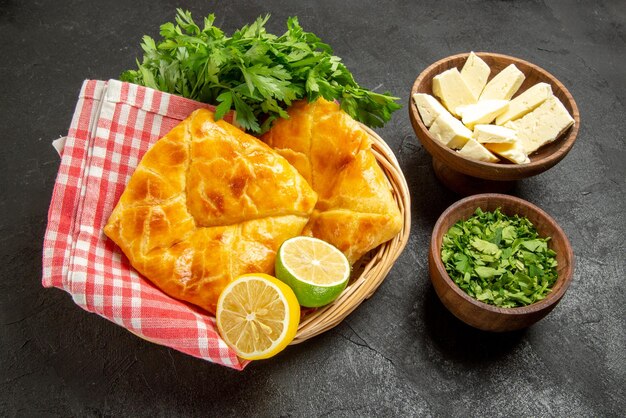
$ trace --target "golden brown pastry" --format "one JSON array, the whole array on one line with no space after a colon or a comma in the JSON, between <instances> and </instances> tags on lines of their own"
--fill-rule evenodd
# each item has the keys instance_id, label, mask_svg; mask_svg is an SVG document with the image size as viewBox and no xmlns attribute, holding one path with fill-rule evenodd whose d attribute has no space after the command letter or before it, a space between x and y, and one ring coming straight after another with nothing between
<instances>
[{"instance_id":1,"label":"golden brown pastry","mask_svg":"<svg viewBox=\"0 0 626 418\"><path fill-rule=\"evenodd\" d=\"M271 129L261 139L275 149L289 161L303 176L318 194L318 201L310 220L302 233L315 236L334 245L345 253L352 264L370 250L394 237L402 227L401 214L393 197L390 184L372 153L370 137L364 129L335 103L320 99L313 103L302 101L296 103L288 110L289 118L276 121Z\"/></svg>"},{"instance_id":2,"label":"golden brown pastry","mask_svg":"<svg viewBox=\"0 0 626 418\"><path fill-rule=\"evenodd\" d=\"M301 233L316 203L316 194L298 172L282 157L265 144L224 121L215 122L210 111L203 109L194 112L149 149L136 169L104 229L105 234L118 244L135 269L172 297L190 302L214 313L219 294L230 281L241 274L253 272L272 273L276 250L283 241Z\"/></svg>"}]
</instances>

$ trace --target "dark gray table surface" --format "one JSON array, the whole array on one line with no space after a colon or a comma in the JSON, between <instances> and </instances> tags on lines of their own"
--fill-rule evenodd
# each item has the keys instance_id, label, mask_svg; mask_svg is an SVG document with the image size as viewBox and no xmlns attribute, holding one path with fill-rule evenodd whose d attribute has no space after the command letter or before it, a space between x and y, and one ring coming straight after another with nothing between
<instances>
[{"instance_id":1,"label":"dark gray table surface","mask_svg":"<svg viewBox=\"0 0 626 418\"><path fill-rule=\"evenodd\" d=\"M624 416L626 412L626 301L624 287L626 268L626 142L626 2L622 1L458 1L343 1L293 2L288 0L201 2L150 1L144 0L105 2L0 0L0 111L3 119L0 128L0 241L0 416ZM189 8L197 18L214 11L217 24L229 33L265 12L273 14L268 26L272 33L283 33L287 16L297 15L303 27L329 42L363 86L397 94L404 106L379 133L393 149L408 180L412 201L412 227L409 243L379 290L336 328L239 373L144 341L104 319L79 309L63 291L41 287L41 252L47 212L59 160L49 142L67 132L82 80L116 78L122 70L134 66L142 34L158 35L158 25L172 19L177 5ZM430 158L413 135L406 106L412 82L421 70L442 57L471 50L498 52L526 59L554 73L574 95L581 113L580 133L572 151L553 169L519 183L513 193L542 207L558 221L572 242L576 258L575 276L567 295L549 316L526 331L504 334L482 333L459 322L440 303L428 279L427 246L437 216L458 198L435 179Z\"/></svg>"}]
</instances>

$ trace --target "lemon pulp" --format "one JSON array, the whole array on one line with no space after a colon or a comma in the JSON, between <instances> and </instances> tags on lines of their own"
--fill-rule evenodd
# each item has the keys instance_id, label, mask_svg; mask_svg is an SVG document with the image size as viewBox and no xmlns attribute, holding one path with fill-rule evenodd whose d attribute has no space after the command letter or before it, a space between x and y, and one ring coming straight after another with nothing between
<instances>
[{"instance_id":1,"label":"lemon pulp","mask_svg":"<svg viewBox=\"0 0 626 418\"><path fill-rule=\"evenodd\" d=\"M217 304L216 319L219 332L226 343L236 352L239 357L250 360L256 360L272 357L284 349L295 337L300 317L300 309L296 297L291 289L281 281L271 276L264 274L249 274L241 276L229 284L221 294Z\"/></svg>"},{"instance_id":2,"label":"lemon pulp","mask_svg":"<svg viewBox=\"0 0 626 418\"><path fill-rule=\"evenodd\" d=\"M336 299L346 287L350 274L350 264L342 252L327 242L316 238L300 236L285 241L279 249L275 263L276 276L292 288L301 306L309 307L317 307L325 305Z\"/></svg>"}]
</instances>

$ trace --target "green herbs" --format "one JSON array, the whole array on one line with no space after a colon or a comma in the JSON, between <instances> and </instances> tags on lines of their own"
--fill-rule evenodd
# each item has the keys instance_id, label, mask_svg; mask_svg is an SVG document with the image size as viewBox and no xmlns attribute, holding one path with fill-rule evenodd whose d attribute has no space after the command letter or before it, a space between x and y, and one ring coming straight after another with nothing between
<instances>
[{"instance_id":1,"label":"green herbs","mask_svg":"<svg viewBox=\"0 0 626 418\"><path fill-rule=\"evenodd\" d=\"M461 220L451 227L444 237L441 252L442 260L448 273L455 283L468 294L479 301L505 308L525 306L545 298L557 278L555 252L547 247L548 238L539 238L536 230L529 220L520 216L508 217L498 209L493 212L483 212L479 207L473 216L465 221Z\"/></svg>"},{"instance_id":2,"label":"green herbs","mask_svg":"<svg viewBox=\"0 0 626 418\"><path fill-rule=\"evenodd\" d=\"M295 17L287 19L287 33L279 37L266 32L265 25L270 15L258 18L253 24L244 26L228 38L220 28L214 26L215 15L205 17L202 30L193 20L190 12L177 9L176 23L164 23L159 30L163 40L158 43L148 36L143 37L142 47L144 51L143 62L137 62L138 69L124 72L121 76L122 80L142 85L207 103L217 105L216 118L220 118L231 109L236 110L236 120L245 129L258 133L266 131L277 117L287 118L286 108L295 100L306 98L311 102L320 97L340 101L342 109L355 119L373 127L382 126L400 106L396 102L397 98L363 89L355 81L352 75L338 57L332 55L332 49L315 35L303 30Z\"/></svg>"}]
</instances>

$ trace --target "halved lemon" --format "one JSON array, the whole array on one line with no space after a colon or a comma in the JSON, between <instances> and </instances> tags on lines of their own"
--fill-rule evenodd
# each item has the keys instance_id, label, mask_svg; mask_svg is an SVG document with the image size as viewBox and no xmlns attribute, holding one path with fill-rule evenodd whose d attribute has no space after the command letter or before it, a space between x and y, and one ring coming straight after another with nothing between
<instances>
[{"instance_id":1,"label":"halved lemon","mask_svg":"<svg viewBox=\"0 0 626 418\"><path fill-rule=\"evenodd\" d=\"M291 289L287 285L276 278L265 274L255 273L240 276L226 287L222 292L218 300L216 312L216 320L219 332L226 343L243 359L252 360L266 359L275 355L281 351L292 341L296 334L300 318L300 308L296 297Z\"/></svg>"},{"instance_id":2,"label":"halved lemon","mask_svg":"<svg viewBox=\"0 0 626 418\"><path fill-rule=\"evenodd\" d=\"M346 287L350 274L350 265L344 254L334 246L322 240L311 237L299 236L284 241L278 251L275 264L276 276L292 288L300 304L305 307L318 307L328 304L337 298Z\"/></svg>"}]
</instances>

